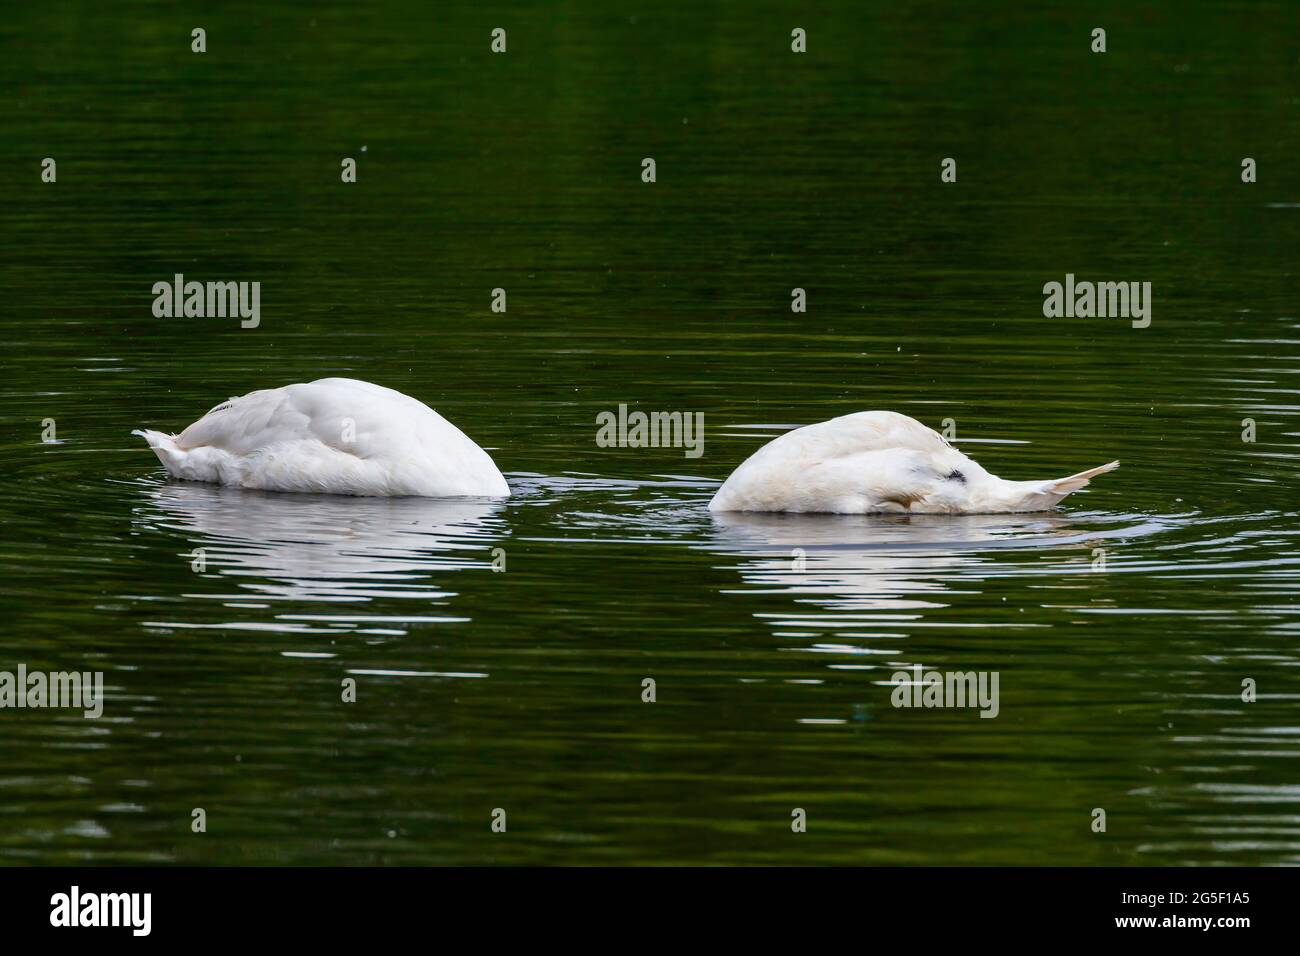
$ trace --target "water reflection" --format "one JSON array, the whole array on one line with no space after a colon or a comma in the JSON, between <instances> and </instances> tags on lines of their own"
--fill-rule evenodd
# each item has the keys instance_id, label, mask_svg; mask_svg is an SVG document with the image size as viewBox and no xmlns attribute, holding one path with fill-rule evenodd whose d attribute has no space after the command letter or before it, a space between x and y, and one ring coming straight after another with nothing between
<instances>
[{"instance_id":1,"label":"water reflection","mask_svg":"<svg viewBox=\"0 0 1300 956\"><path fill-rule=\"evenodd\" d=\"M925 618L948 606L957 594L978 590L982 581L993 576L1042 573L1041 552L1054 549L1053 572L1090 570L1093 548L1114 537L1128 538L1158 530L1158 522L1118 515L1073 515L1065 513L951 516L858 516L727 513L714 515L710 549L737 558L736 568L746 587L730 593L787 595L796 606L787 612L755 611L783 636L814 637L829 630L842 638L897 639L916 627L931 626ZM979 619L963 621L947 614L942 627L1033 627L1042 623ZM800 650L873 653L870 647L813 644ZM1035 552L1024 559L1008 553L1019 550ZM894 654L895 649L873 651Z\"/></svg>"},{"instance_id":2,"label":"water reflection","mask_svg":"<svg viewBox=\"0 0 1300 956\"><path fill-rule=\"evenodd\" d=\"M945 592L955 579L973 572L980 575L994 567L985 551L1086 545L1091 541L1116 534L1115 530L1098 527L1098 521L1061 514L940 516L858 516L728 513L715 514L711 548L743 558L737 569L747 584L813 597L813 603L837 609L888 611L943 606L911 595ZM1125 536L1141 529L1125 527Z\"/></svg>"},{"instance_id":3,"label":"water reflection","mask_svg":"<svg viewBox=\"0 0 1300 956\"><path fill-rule=\"evenodd\" d=\"M222 624L166 623L170 627L212 626L295 631L354 630L363 633L401 634L408 623L441 623L467 620L439 612L456 594L433 583L447 572L473 568L491 570L494 545L504 538L503 503L488 499L366 498L278 494L176 482L149 490L145 506L136 510L136 523L182 533L192 550L186 555L202 581L222 580L234 588L185 594L185 598L216 600L233 609L262 612ZM398 599L432 605L414 612L380 615L344 608L383 599ZM293 610L295 604L340 605L338 611Z\"/></svg>"}]
</instances>

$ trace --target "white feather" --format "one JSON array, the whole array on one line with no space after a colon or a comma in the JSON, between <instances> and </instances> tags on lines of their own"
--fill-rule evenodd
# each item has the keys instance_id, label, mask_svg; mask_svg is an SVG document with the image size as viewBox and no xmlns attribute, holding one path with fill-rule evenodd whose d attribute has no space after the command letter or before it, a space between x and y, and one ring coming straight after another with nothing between
<instances>
[{"instance_id":1,"label":"white feather","mask_svg":"<svg viewBox=\"0 0 1300 956\"><path fill-rule=\"evenodd\" d=\"M508 485L488 454L443 417L423 403L394 390L355 379L331 378L253 392L219 404L177 436L151 430L139 430L171 476L260 490L376 496L509 496Z\"/></svg>"},{"instance_id":2,"label":"white feather","mask_svg":"<svg viewBox=\"0 0 1300 956\"><path fill-rule=\"evenodd\" d=\"M908 416L886 411L867 411L792 430L763 446L733 472L708 505L714 511L828 512L858 514L903 512L960 514L1047 511L1067 495L1087 485L1090 478L1118 467L1118 461L1066 478L1041 481L1007 481L993 475L949 444L941 435Z\"/></svg>"}]
</instances>

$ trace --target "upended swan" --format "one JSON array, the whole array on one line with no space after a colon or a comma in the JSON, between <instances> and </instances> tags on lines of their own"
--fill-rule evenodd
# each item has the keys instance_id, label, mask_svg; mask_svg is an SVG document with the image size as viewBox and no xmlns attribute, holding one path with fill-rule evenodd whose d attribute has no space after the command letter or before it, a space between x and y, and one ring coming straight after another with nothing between
<instances>
[{"instance_id":1,"label":"upended swan","mask_svg":"<svg viewBox=\"0 0 1300 956\"><path fill-rule=\"evenodd\" d=\"M1119 467L1118 460L1065 478L1031 481L1008 481L995 476L951 446L943 436L908 416L888 411L868 411L844 416L789 431L763 446L733 472L708 505L711 511L774 511L798 513L821 512L852 514L897 513L964 514L1046 511L1094 477Z\"/></svg>"},{"instance_id":2,"label":"upended swan","mask_svg":"<svg viewBox=\"0 0 1300 956\"><path fill-rule=\"evenodd\" d=\"M178 478L260 490L325 493L362 496L503 497L510 495L508 484L488 454L451 423L423 403L400 392L353 378L327 378L249 393L221 403L177 436L146 429L131 432L144 437L170 475Z\"/></svg>"}]
</instances>

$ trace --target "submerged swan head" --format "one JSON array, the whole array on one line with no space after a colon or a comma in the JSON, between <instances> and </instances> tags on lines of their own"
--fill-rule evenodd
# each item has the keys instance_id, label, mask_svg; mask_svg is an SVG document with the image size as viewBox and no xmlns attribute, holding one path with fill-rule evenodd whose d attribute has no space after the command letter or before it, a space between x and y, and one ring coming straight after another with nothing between
<instances>
[{"instance_id":1,"label":"submerged swan head","mask_svg":"<svg viewBox=\"0 0 1300 956\"><path fill-rule=\"evenodd\" d=\"M1009 481L992 474L952 446L941 435L907 416L883 410L848 415L788 432L759 449L733 472L709 504L712 511L781 511L785 512L974 514L1045 511L1088 484L1091 478L1119 467L1118 461L1063 478L1027 481Z\"/></svg>"}]
</instances>

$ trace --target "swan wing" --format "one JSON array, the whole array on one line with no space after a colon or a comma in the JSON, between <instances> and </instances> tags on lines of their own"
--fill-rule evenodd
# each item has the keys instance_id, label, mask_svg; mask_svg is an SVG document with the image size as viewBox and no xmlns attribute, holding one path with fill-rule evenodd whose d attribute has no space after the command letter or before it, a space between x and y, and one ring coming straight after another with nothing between
<instances>
[{"instance_id":1,"label":"swan wing","mask_svg":"<svg viewBox=\"0 0 1300 956\"><path fill-rule=\"evenodd\" d=\"M288 387L251 392L222 402L177 435L176 446L185 450L203 447L218 448L236 454L247 454L260 447L278 442L311 437L311 421L307 415L294 407Z\"/></svg>"},{"instance_id":2,"label":"swan wing","mask_svg":"<svg viewBox=\"0 0 1300 956\"><path fill-rule=\"evenodd\" d=\"M354 379L332 378L248 393L219 404L174 439L174 450L190 464L189 475L163 461L174 474L257 488L376 495L509 495L508 485L488 454L456 427L424 403L391 389Z\"/></svg>"},{"instance_id":3,"label":"swan wing","mask_svg":"<svg viewBox=\"0 0 1300 956\"><path fill-rule=\"evenodd\" d=\"M850 414L794 430L774 441L798 446L823 458L842 457L892 449L909 449L924 452L942 452L953 448L942 435L911 417L894 412L877 410Z\"/></svg>"},{"instance_id":4,"label":"swan wing","mask_svg":"<svg viewBox=\"0 0 1300 956\"><path fill-rule=\"evenodd\" d=\"M712 510L774 510L803 512L820 511L860 513L882 510L907 510L934 494L948 468L971 463L936 432L908 416L886 411L860 412L793 430L764 445L732 473L709 505Z\"/></svg>"},{"instance_id":5,"label":"swan wing","mask_svg":"<svg viewBox=\"0 0 1300 956\"><path fill-rule=\"evenodd\" d=\"M412 449L462 450L473 444L461 431L428 406L400 392L353 379L332 378L253 392L221 403L183 431L176 441L180 448L216 447L242 456L286 442L315 440L330 448L366 458L399 451L408 455Z\"/></svg>"}]
</instances>

